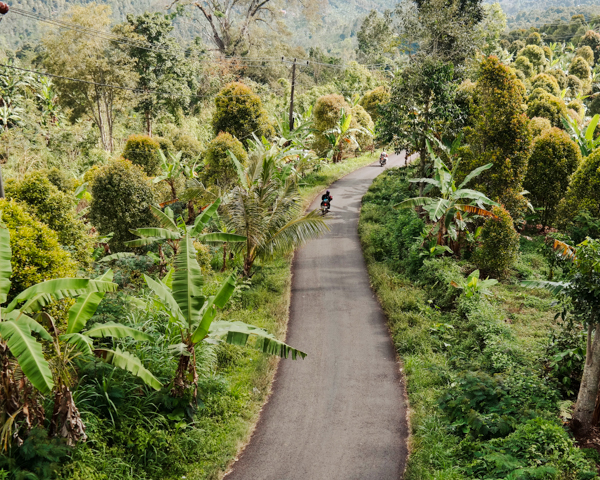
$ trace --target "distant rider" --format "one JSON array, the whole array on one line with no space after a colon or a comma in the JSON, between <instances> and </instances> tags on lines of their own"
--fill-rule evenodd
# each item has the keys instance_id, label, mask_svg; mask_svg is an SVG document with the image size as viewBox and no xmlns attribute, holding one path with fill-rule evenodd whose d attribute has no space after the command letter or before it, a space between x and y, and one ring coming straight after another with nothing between
<instances>
[{"instance_id":1,"label":"distant rider","mask_svg":"<svg viewBox=\"0 0 600 480\"><path fill-rule=\"evenodd\" d=\"M383 150L380 156L380 163L387 163L388 158L388 154L384 151Z\"/></svg>"},{"instance_id":2,"label":"distant rider","mask_svg":"<svg viewBox=\"0 0 600 480\"><path fill-rule=\"evenodd\" d=\"M322 200L321 205L327 203L330 209L331 204L331 201L333 197L330 195L330 191L328 189L324 195L322 195Z\"/></svg>"}]
</instances>

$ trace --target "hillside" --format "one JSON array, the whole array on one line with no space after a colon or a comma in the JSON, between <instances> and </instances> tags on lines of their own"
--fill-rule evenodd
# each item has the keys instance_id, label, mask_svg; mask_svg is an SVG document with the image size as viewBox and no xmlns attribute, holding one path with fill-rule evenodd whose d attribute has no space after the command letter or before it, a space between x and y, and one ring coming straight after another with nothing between
<instances>
[{"instance_id":1,"label":"hillside","mask_svg":"<svg viewBox=\"0 0 600 480\"><path fill-rule=\"evenodd\" d=\"M373 9L382 10L393 8L395 0L330 0L319 26L310 28L299 12L292 9L285 10L286 23L294 35L294 44L305 46L329 46L333 43L338 43L354 36L362 18ZM17 47L28 41L37 39L46 24L20 15L9 14L0 24L0 43L12 48ZM148 10L152 11L163 10L172 2L165 0L107 0L98 2L110 5L115 23L123 20L128 13L140 14ZM57 18L73 4L82 3L72 0L20 0L9 4L46 17ZM202 20L198 10L190 7L186 12L186 17L175 19L176 36L187 41L201 34Z\"/></svg>"}]
</instances>

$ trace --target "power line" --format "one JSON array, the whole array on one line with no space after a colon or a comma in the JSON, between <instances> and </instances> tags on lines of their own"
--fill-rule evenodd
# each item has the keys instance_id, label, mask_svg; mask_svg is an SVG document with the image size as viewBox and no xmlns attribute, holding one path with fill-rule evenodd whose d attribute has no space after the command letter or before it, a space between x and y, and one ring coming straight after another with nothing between
<instances>
[{"instance_id":1,"label":"power line","mask_svg":"<svg viewBox=\"0 0 600 480\"><path fill-rule=\"evenodd\" d=\"M69 81L102 87L124 90L143 95L152 94L166 95L172 97L205 98L211 98L216 96L213 94L200 95L196 94L184 95L174 95L171 93L153 89L137 88L97 82L60 75L18 67L6 64L0 64L0 68L2 67L49 77L53 78L57 78ZM256 95L254 92L250 94L230 95L221 95L220 98L231 98L246 97ZM349 94L360 93L364 93L368 89L354 90L344 90L342 89L337 92ZM0 75L7 75L1 72L0 72Z\"/></svg>"},{"instance_id":2,"label":"power line","mask_svg":"<svg viewBox=\"0 0 600 480\"><path fill-rule=\"evenodd\" d=\"M166 47L143 41L137 41L133 39L119 36L112 33L94 29L73 23L55 19L31 12L26 11L16 7L12 7L10 11L28 18L51 24L58 27L70 29L86 35L103 39L151 51L157 51L164 53L173 54Z\"/></svg>"}]
</instances>

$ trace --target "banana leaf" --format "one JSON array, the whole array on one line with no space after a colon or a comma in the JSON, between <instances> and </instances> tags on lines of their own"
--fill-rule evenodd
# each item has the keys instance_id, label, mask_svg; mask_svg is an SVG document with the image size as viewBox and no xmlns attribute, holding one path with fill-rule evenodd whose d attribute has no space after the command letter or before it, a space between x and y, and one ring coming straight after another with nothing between
<instances>
[{"instance_id":1,"label":"banana leaf","mask_svg":"<svg viewBox=\"0 0 600 480\"><path fill-rule=\"evenodd\" d=\"M245 242L248 238L245 236L230 233L218 232L196 236L199 241L206 242L220 242L224 243L231 242Z\"/></svg>"},{"instance_id":2,"label":"banana leaf","mask_svg":"<svg viewBox=\"0 0 600 480\"><path fill-rule=\"evenodd\" d=\"M76 302L69 310L69 316L66 334L77 333L83 329L88 321L95 313L105 294L104 292L89 292L80 296L79 296ZM112 282L113 278L113 273L110 269L97 279L97 280Z\"/></svg>"},{"instance_id":3,"label":"banana leaf","mask_svg":"<svg viewBox=\"0 0 600 480\"><path fill-rule=\"evenodd\" d=\"M157 295L161 302L167 309L171 315L183 322L185 322L185 318L177 302L174 297L170 288L160 281L156 281L146 275L144 275L146 283L153 291Z\"/></svg>"},{"instance_id":4,"label":"banana leaf","mask_svg":"<svg viewBox=\"0 0 600 480\"><path fill-rule=\"evenodd\" d=\"M94 351L95 354L106 362L129 372L141 379L145 383L156 390L160 390L162 384L153 376L151 372L144 367L139 358L125 351L121 351L118 347L116 350L98 349Z\"/></svg>"},{"instance_id":5,"label":"banana leaf","mask_svg":"<svg viewBox=\"0 0 600 480\"><path fill-rule=\"evenodd\" d=\"M36 308L40 308L48 304L50 299L59 300L65 298L76 297L91 291L100 292L116 291L117 285L111 282L95 280L70 278L60 278L46 281L35 285L21 292L8 306L5 311L7 313L13 310L20 303L27 301L27 311L35 311ZM22 310L26 310L24 306Z\"/></svg>"},{"instance_id":6,"label":"banana leaf","mask_svg":"<svg viewBox=\"0 0 600 480\"><path fill-rule=\"evenodd\" d=\"M223 308L234 293L236 284L235 279L236 276L233 272L223 283L218 293L214 297L210 297L209 302L204 306L200 322L192 337L192 341L195 343L199 342L205 338L216 315L216 308Z\"/></svg>"},{"instance_id":7,"label":"banana leaf","mask_svg":"<svg viewBox=\"0 0 600 480\"><path fill-rule=\"evenodd\" d=\"M193 245L191 236L187 233L182 240L179 252L175 259L172 294L182 313L188 327L192 327L197 319L206 299L202 292L202 288L204 281L199 264L196 259L196 251Z\"/></svg>"},{"instance_id":8,"label":"banana leaf","mask_svg":"<svg viewBox=\"0 0 600 480\"><path fill-rule=\"evenodd\" d=\"M23 372L35 388L44 394L50 393L54 386L52 375L48 363L44 357L41 344L32 336L32 323L20 320L8 320L0 323L0 334L6 343L12 354L17 360ZM31 319L32 322L38 323Z\"/></svg>"},{"instance_id":9,"label":"banana leaf","mask_svg":"<svg viewBox=\"0 0 600 480\"><path fill-rule=\"evenodd\" d=\"M97 324L85 332L83 333L86 335L93 338L101 338L105 337L120 338L130 337L136 340L147 341L151 341L153 338L149 335L134 328L125 326L124 325L112 322L108 322L104 324Z\"/></svg>"},{"instance_id":10,"label":"banana leaf","mask_svg":"<svg viewBox=\"0 0 600 480\"><path fill-rule=\"evenodd\" d=\"M7 227L2 220L2 211L0 211L0 304L7 302L7 296L11 286L10 280L12 272L11 262L12 254L10 244L10 233Z\"/></svg>"},{"instance_id":11,"label":"banana leaf","mask_svg":"<svg viewBox=\"0 0 600 480\"><path fill-rule=\"evenodd\" d=\"M295 361L298 357L305 358L307 354L284 343L276 339L276 337L265 330L242 322L216 321L211 326L209 336L215 338L224 339L226 343L241 346L246 346L250 335L254 335L262 340L262 343L259 342L259 347L262 352L285 358L291 357Z\"/></svg>"},{"instance_id":12,"label":"banana leaf","mask_svg":"<svg viewBox=\"0 0 600 480\"><path fill-rule=\"evenodd\" d=\"M521 282L521 285L527 288L543 288L549 291L554 295L558 294L567 287L569 286L569 283L565 282L538 281L536 280L526 280Z\"/></svg>"},{"instance_id":13,"label":"banana leaf","mask_svg":"<svg viewBox=\"0 0 600 480\"><path fill-rule=\"evenodd\" d=\"M106 263L114 260L118 260L124 258L128 258L135 257L135 254L131 252L119 252L114 254L108 255L104 257L97 262L102 262Z\"/></svg>"},{"instance_id":14,"label":"banana leaf","mask_svg":"<svg viewBox=\"0 0 600 480\"><path fill-rule=\"evenodd\" d=\"M64 334L59 337L62 341L76 346L79 351L85 355L93 355L93 342L90 338L85 335L78 333L72 333L70 334Z\"/></svg>"}]
</instances>

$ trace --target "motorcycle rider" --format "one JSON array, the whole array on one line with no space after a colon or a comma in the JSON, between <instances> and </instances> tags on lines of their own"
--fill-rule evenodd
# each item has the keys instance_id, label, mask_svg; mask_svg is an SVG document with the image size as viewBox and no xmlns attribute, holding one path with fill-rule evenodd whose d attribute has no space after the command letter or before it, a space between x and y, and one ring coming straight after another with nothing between
<instances>
[{"instance_id":1,"label":"motorcycle rider","mask_svg":"<svg viewBox=\"0 0 600 480\"><path fill-rule=\"evenodd\" d=\"M379 158L380 164L388 163L387 162L388 158L388 154L384 151L383 150L380 156L380 160Z\"/></svg>"},{"instance_id":2,"label":"motorcycle rider","mask_svg":"<svg viewBox=\"0 0 600 480\"><path fill-rule=\"evenodd\" d=\"M330 195L330 191L328 189L325 194L322 195L322 199L321 206L325 205L323 204L328 204L328 208L332 207L331 206L331 201L333 197Z\"/></svg>"}]
</instances>

